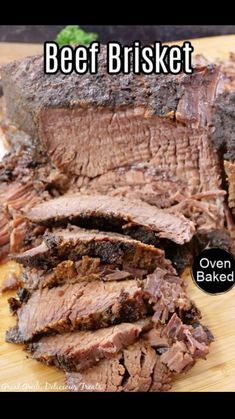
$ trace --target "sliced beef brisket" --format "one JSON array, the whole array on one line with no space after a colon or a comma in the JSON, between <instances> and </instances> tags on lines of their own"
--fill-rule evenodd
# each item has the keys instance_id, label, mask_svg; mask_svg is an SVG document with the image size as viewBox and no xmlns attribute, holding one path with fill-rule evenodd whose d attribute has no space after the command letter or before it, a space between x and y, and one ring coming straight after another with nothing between
<instances>
[{"instance_id":1,"label":"sliced beef brisket","mask_svg":"<svg viewBox=\"0 0 235 419\"><path fill-rule=\"evenodd\" d=\"M171 387L171 373L167 367L160 361L160 357L149 344L141 340L122 351L115 357L109 360L101 361L98 365L88 369L79 373L66 373L66 383L70 391L77 392L131 392L162 391L168 391Z\"/></svg>"},{"instance_id":2,"label":"sliced beef brisket","mask_svg":"<svg viewBox=\"0 0 235 419\"><path fill-rule=\"evenodd\" d=\"M109 281L119 281L129 279L142 279L147 275L148 271L145 269L135 268L128 265L122 265L125 270L121 270L114 264L102 264L99 258L91 258L87 256L83 256L81 260L75 262L70 260L67 260L60 263L52 269L46 271L28 267L24 268L20 280L20 286L30 292L36 289L46 287L51 288L54 286L71 283L75 283L83 281L92 281L96 280ZM161 267L170 268L170 261L162 261Z\"/></svg>"},{"instance_id":3,"label":"sliced beef brisket","mask_svg":"<svg viewBox=\"0 0 235 419\"><path fill-rule=\"evenodd\" d=\"M32 243L36 244L36 239L40 232L43 232L43 228L33 226L29 224L22 211L27 211L32 207L40 202L48 200L63 193L68 187L68 180L65 175L61 175L50 163L45 153L29 139L24 144L14 145L10 153L6 155L0 163L0 213L1 217L0 222L0 260L3 260L11 252L17 252L29 248Z\"/></svg>"},{"instance_id":4,"label":"sliced beef brisket","mask_svg":"<svg viewBox=\"0 0 235 419\"><path fill-rule=\"evenodd\" d=\"M49 202L35 207L27 213L27 217L34 223L49 226L56 224L61 225L68 223L73 223L82 226L88 226L95 228L104 228L124 233L127 229L130 235L132 226L141 228L154 235L160 238L167 239L179 244L183 244L190 241L195 231L194 224L181 215L176 216L140 201L133 201L123 198L119 198L102 195L91 195L73 194L55 199Z\"/></svg>"},{"instance_id":5,"label":"sliced beef brisket","mask_svg":"<svg viewBox=\"0 0 235 419\"><path fill-rule=\"evenodd\" d=\"M80 260L82 256L98 257L103 263L114 264L121 267L128 265L134 268L146 269L148 272L154 270L154 268L162 263L170 266L170 263L165 260L163 251L152 246L119 234L94 230L86 230L73 226L65 230L61 229L55 230L51 233L46 233L42 244L23 253L13 256L16 260L24 265L38 268L47 269L57 265L60 262L68 259L74 261Z\"/></svg>"},{"instance_id":6,"label":"sliced beef brisket","mask_svg":"<svg viewBox=\"0 0 235 419\"><path fill-rule=\"evenodd\" d=\"M140 333L151 328L151 318L145 320L141 320L135 323L122 323L118 325L105 328L94 331L78 332L63 334L52 336L44 337L28 346L28 351L32 352L32 357L37 360L50 365L55 365L67 371L81 371L99 362L100 360L114 357L119 351L132 344L138 340Z\"/></svg>"},{"instance_id":7,"label":"sliced beef brisket","mask_svg":"<svg viewBox=\"0 0 235 419\"><path fill-rule=\"evenodd\" d=\"M188 297L185 291L186 286L183 280L169 271L157 268L155 272L148 276L146 280L130 280L105 282L101 281L82 281L75 284L67 284L50 289L46 288L35 291L28 300L17 310L18 324L7 333L7 340L12 342L29 341L36 336L55 332L59 333L72 331L80 329L85 330L91 330L126 321L135 321L149 314L154 314L153 321L163 323L167 322L171 314L177 311L182 317L192 321L200 318L200 313L195 308L194 304Z\"/></svg>"},{"instance_id":8,"label":"sliced beef brisket","mask_svg":"<svg viewBox=\"0 0 235 419\"><path fill-rule=\"evenodd\" d=\"M42 334L55 332L60 333L81 329L82 330L89 330L96 329L118 323L127 321L135 321L147 315L149 309L143 298L143 294L140 286L136 280L131 280L123 282L113 282L105 283L100 281L84 282L62 286L50 289L46 289L35 291L26 303L24 303L17 313L18 319L18 324L7 333L7 340L14 342L22 342L31 340L34 336Z\"/></svg>"},{"instance_id":9,"label":"sliced beef brisket","mask_svg":"<svg viewBox=\"0 0 235 419\"><path fill-rule=\"evenodd\" d=\"M170 383L175 373L181 373L185 372L191 368L199 358L205 358L208 353L210 343L212 338L208 330L198 323L195 327L184 325L175 313L164 328L162 326L152 329L143 335L139 341L123 350L109 360L100 361L97 365L80 372L81 373L73 372L66 373L66 382L70 391L76 391L78 392L89 391L165 391L170 389Z\"/></svg>"}]
</instances>

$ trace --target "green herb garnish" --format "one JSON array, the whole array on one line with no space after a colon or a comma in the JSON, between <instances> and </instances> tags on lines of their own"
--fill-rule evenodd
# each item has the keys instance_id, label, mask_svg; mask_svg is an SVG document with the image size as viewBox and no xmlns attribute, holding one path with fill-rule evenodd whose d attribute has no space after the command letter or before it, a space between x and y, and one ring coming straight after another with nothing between
<instances>
[{"instance_id":1,"label":"green herb garnish","mask_svg":"<svg viewBox=\"0 0 235 419\"><path fill-rule=\"evenodd\" d=\"M85 45L89 44L94 41L99 37L96 33L90 33L86 32L78 26L74 26L70 25L71 26L66 26L57 36L55 41L57 42L59 46L68 45Z\"/></svg>"}]
</instances>

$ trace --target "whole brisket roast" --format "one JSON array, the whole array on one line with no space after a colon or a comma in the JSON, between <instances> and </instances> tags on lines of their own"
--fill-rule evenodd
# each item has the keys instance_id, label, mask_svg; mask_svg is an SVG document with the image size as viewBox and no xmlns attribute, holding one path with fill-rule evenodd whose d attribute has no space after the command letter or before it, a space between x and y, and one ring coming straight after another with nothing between
<instances>
[{"instance_id":1,"label":"whole brisket roast","mask_svg":"<svg viewBox=\"0 0 235 419\"><path fill-rule=\"evenodd\" d=\"M198 229L220 229L225 227L224 195L219 157L210 140L212 111L212 106L218 93L221 79L219 66L196 63L193 74L165 75L108 75L106 71L106 48L102 47L99 56L99 70L97 75L57 74L49 77L43 73L43 56L31 57L8 64L1 69L1 73L8 112L9 116L15 124L35 138L39 138L55 165L64 172L73 175L75 191L82 187L82 192L94 190L107 194L117 194L142 199L159 207L173 207L173 211L184 213L196 222Z\"/></svg>"},{"instance_id":2,"label":"whole brisket roast","mask_svg":"<svg viewBox=\"0 0 235 419\"><path fill-rule=\"evenodd\" d=\"M230 59L219 63L220 65L223 77L222 82L221 93L216 100L214 106L214 114L212 122L213 126L213 129L211 138L216 150L220 156L223 166L224 176L224 180L228 185L228 204L231 209L233 215L235 218L235 58L234 54L231 54Z\"/></svg>"}]
</instances>

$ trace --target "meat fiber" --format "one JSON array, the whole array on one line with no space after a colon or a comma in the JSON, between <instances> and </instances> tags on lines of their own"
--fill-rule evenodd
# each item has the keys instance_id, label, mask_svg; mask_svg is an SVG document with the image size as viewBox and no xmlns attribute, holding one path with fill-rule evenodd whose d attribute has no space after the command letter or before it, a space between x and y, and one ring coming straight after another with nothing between
<instances>
[{"instance_id":1,"label":"meat fiber","mask_svg":"<svg viewBox=\"0 0 235 419\"><path fill-rule=\"evenodd\" d=\"M35 291L27 301L17 310L18 324L7 332L7 341L16 342L26 342L31 340L37 335L68 332L76 330L91 330L100 328L125 321L136 321L150 313L154 314L153 319L156 324L159 322L163 323L167 322L171 314L177 311L185 319L192 321L200 317L200 312L195 309L195 305L188 297L185 291L186 285L182 279L172 273L157 268L153 274L147 276L146 280L132 280L104 282L99 280L93 281L82 281L75 284L67 284L50 289L46 288ZM13 301L13 309L16 301Z\"/></svg>"},{"instance_id":2,"label":"meat fiber","mask_svg":"<svg viewBox=\"0 0 235 419\"><path fill-rule=\"evenodd\" d=\"M149 344L141 340L122 351L115 357L109 360L105 360L93 367L79 373L66 373L66 383L70 391L77 392L131 392L162 391L168 391L171 387L171 373L167 367L160 361L160 357Z\"/></svg>"},{"instance_id":3,"label":"meat fiber","mask_svg":"<svg viewBox=\"0 0 235 419\"><path fill-rule=\"evenodd\" d=\"M40 361L49 365L55 365L67 371L80 371L90 367L97 363L103 359L108 359L113 357L121 350L137 341L140 333L151 328L151 318L134 323L122 323L118 325L105 328L94 331L77 332L45 337L29 345L28 349L32 354L33 359Z\"/></svg>"}]
</instances>

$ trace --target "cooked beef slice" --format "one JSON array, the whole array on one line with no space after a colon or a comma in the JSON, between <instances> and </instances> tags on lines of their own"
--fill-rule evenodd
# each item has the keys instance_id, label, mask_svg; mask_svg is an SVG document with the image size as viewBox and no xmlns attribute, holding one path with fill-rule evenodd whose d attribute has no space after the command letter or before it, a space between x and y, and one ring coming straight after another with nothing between
<instances>
[{"instance_id":1,"label":"cooked beef slice","mask_svg":"<svg viewBox=\"0 0 235 419\"><path fill-rule=\"evenodd\" d=\"M91 330L126 321L135 321L149 314L154 314L153 319L156 324L167 322L172 313L177 311L180 316L190 322L197 320L201 316L185 292L186 284L182 279L170 272L157 268L155 272L149 275L146 280L131 280L106 282L100 281L84 281L73 284L67 284L50 289L46 288L35 291L27 301L21 305L17 312L18 321L17 325L7 333L7 341L18 342L32 340L35 336L57 332L58 333L68 332L76 330Z\"/></svg>"},{"instance_id":2,"label":"cooked beef slice","mask_svg":"<svg viewBox=\"0 0 235 419\"><path fill-rule=\"evenodd\" d=\"M223 197L217 193L221 190L221 170L218 157L209 139L211 120L211 108L217 94L220 77L219 67L198 62L195 66L193 74L165 75L108 75L106 71L106 47L102 47L99 56L99 70L97 75L65 75L58 73L49 77L43 73L43 57L31 57L9 64L1 70L9 117L18 125L33 136L40 139L55 165L63 171L77 177L76 187L90 188L90 180L96 190L103 193L110 192L109 185L102 187L109 177L116 178L115 188L118 194L122 195L122 187L127 190L127 196L140 197L140 187L132 188L132 180L128 177L134 165L146 165L143 177L148 181L141 194L146 200L160 207L168 207L177 201L177 191L182 192L181 199L186 200L182 210L188 212L199 228L223 228L225 223ZM122 186L122 175L119 182L116 172L120 169L127 172L127 184ZM193 197L201 193L210 194L207 203ZM158 171L158 176L156 180L149 172L148 167ZM67 138L71 140L67 148ZM175 186L171 185L174 178ZM150 201L148 196L150 190Z\"/></svg>"},{"instance_id":3,"label":"cooked beef slice","mask_svg":"<svg viewBox=\"0 0 235 419\"><path fill-rule=\"evenodd\" d=\"M7 333L7 341L20 342L32 340L33 337L42 334L55 332L60 333L81 329L82 330L92 330L118 323L128 321L136 321L141 318L145 317L147 313L150 309L144 300L141 292L141 288L136 280L129 280L124 283L120 282L113 282L105 283L100 281L84 282L62 286L50 289L46 289L35 291L29 299L17 312L18 320L18 325Z\"/></svg>"},{"instance_id":4,"label":"cooked beef slice","mask_svg":"<svg viewBox=\"0 0 235 419\"><path fill-rule=\"evenodd\" d=\"M97 365L79 373L66 373L66 383L70 391L79 392L127 392L166 391L171 388L171 374L169 370L164 364L160 362L160 356L152 349L150 345L141 340L122 351L112 359L102 361Z\"/></svg>"},{"instance_id":5,"label":"cooked beef slice","mask_svg":"<svg viewBox=\"0 0 235 419\"><path fill-rule=\"evenodd\" d=\"M36 289L48 287L49 288L67 283L75 283L83 281L92 281L96 280L109 281L118 281L137 278L142 279L147 275L148 271L145 269L134 268L124 264L123 267L126 270L121 270L115 265L101 263L100 258L91 258L87 256L83 256L81 260L75 262L70 260L63 261L53 268L47 271L26 267L23 270L20 280L21 287L31 292ZM168 266L167 260L165 267Z\"/></svg>"},{"instance_id":6,"label":"cooked beef slice","mask_svg":"<svg viewBox=\"0 0 235 419\"><path fill-rule=\"evenodd\" d=\"M54 365L67 371L80 371L92 366L101 360L113 357L121 350L137 341L140 333L151 328L151 319L147 319L132 323L123 323L94 331L77 332L44 337L38 341L28 345L28 351L32 352L32 358L50 365Z\"/></svg>"},{"instance_id":7,"label":"cooked beef slice","mask_svg":"<svg viewBox=\"0 0 235 419\"><path fill-rule=\"evenodd\" d=\"M23 253L14 256L16 261L26 266L34 267L38 267L42 269L46 269L55 266L60 262L64 260L69 260L76 261L82 258L82 256L98 257L103 263L114 264L121 267L126 264L134 268L146 269L148 272L154 270L156 266L163 264L171 266L170 262L165 260L163 251L152 246L144 244L138 241L116 233L105 232L94 230L86 230L73 226L65 230L59 229L51 233L46 233L42 244Z\"/></svg>"},{"instance_id":8,"label":"cooked beef slice","mask_svg":"<svg viewBox=\"0 0 235 419\"><path fill-rule=\"evenodd\" d=\"M111 359L100 361L97 365L80 372L81 373L74 372L66 373L66 383L70 391L76 391L80 392L91 391L165 391L170 389L170 385L171 379L175 373L180 373L185 372L191 368L198 358L204 358L208 353L211 336L203 326L198 323L195 327L184 325L175 313L164 328L160 327L154 328L144 334L140 340L134 344L121 351Z\"/></svg>"},{"instance_id":9,"label":"cooked beef slice","mask_svg":"<svg viewBox=\"0 0 235 419\"><path fill-rule=\"evenodd\" d=\"M167 239L179 244L183 244L190 241L195 231L194 224L181 215L176 216L140 201L132 201L122 198L111 197L103 195L91 195L93 196L79 194L75 194L55 199L41 205L35 207L27 213L27 217L34 223L49 226L56 224L72 223L87 227L88 226L95 228L99 227L109 229L120 232L125 232L126 227L131 235L131 226L136 226L146 230L150 234L156 235L160 238Z\"/></svg>"}]
</instances>

